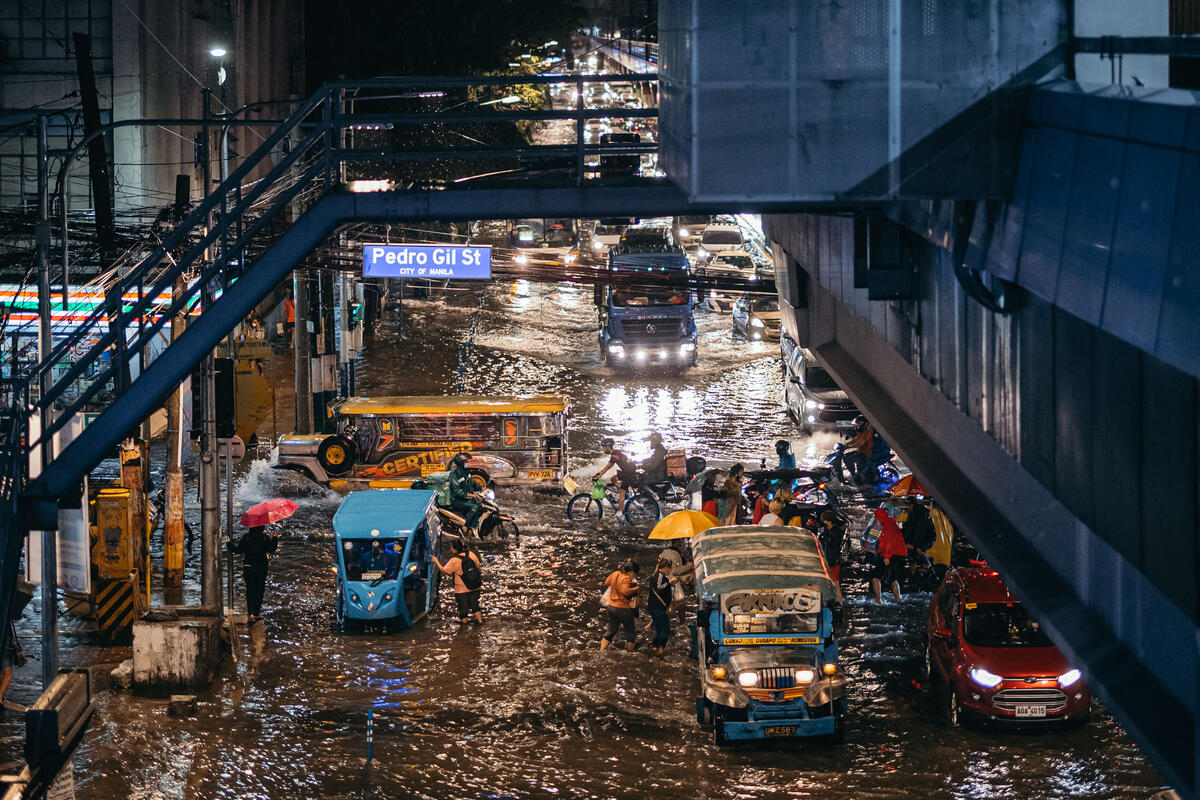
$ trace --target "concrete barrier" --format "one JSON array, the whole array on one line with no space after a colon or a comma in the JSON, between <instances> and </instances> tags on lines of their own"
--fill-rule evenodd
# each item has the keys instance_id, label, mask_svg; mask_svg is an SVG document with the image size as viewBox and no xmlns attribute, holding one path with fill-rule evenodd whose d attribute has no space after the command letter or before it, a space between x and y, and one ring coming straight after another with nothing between
<instances>
[{"instance_id":1,"label":"concrete barrier","mask_svg":"<svg viewBox=\"0 0 1200 800\"><path fill-rule=\"evenodd\" d=\"M139 693L160 695L207 688L211 684L221 656L219 622L215 617L184 618L173 620L140 620L134 623L133 670L133 689Z\"/></svg>"}]
</instances>

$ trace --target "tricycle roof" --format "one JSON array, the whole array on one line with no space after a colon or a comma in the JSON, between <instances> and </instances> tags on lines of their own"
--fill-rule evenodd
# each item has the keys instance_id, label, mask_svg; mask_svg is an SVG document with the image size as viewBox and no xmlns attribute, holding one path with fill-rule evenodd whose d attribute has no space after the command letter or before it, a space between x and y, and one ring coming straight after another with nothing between
<instances>
[{"instance_id":1,"label":"tricycle roof","mask_svg":"<svg viewBox=\"0 0 1200 800\"><path fill-rule=\"evenodd\" d=\"M435 492L427 490L399 489L379 489L353 492L345 498L333 518L333 527L337 538L363 538L371 536L392 537L410 534L424 519L430 507L434 505Z\"/></svg>"},{"instance_id":2,"label":"tricycle roof","mask_svg":"<svg viewBox=\"0 0 1200 800\"><path fill-rule=\"evenodd\" d=\"M696 535L691 541L698 595L713 601L720 595L735 591L790 589L808 585L816 585L824 599L831 599L834 592L816 537L810 531L790 526L729 526L710 529Z\"/></svg>"}]
</instances>

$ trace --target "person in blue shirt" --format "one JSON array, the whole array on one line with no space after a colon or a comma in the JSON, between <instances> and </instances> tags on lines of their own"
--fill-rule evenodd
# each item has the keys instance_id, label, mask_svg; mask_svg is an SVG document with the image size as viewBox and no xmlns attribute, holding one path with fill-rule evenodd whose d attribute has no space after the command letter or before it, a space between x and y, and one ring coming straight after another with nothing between
<instances>
[{"instance_id":1,"label":"person in blue shirt","mask_svg":"<svg viewBox=\"0 0 1200 800\"><path fill-rule=\"evenodd\" d=\"M785 469L796 469L796 463L795 455L790 452L791 446L789 441L785 440L778 440L774 446L779 457L779 461L776 469L782 470Z\"/></svg>"}]
</instances>

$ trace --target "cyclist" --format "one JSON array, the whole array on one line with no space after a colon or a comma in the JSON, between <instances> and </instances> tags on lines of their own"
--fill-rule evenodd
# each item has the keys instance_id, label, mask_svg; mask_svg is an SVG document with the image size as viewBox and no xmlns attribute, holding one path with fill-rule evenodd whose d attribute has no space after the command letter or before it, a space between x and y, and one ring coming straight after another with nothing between
<instances>
[{"instance_id":1,"label":"cyclist","mask_svg":"<svg viewBox=\"0 0 1200 800\"><path fill-rule=\"evenodd\" d=\"M637 464L625 454L615 448L614 438L606 437L601 442L603 453L609 457L609 461L602 470L593 477L593 481L598 480L606 473L615 466L616 472L611 482L615 483L619 490L618 510L624 509L627 489L634 487L639 484L639 478Z\"/></svg>"}]
</instances>

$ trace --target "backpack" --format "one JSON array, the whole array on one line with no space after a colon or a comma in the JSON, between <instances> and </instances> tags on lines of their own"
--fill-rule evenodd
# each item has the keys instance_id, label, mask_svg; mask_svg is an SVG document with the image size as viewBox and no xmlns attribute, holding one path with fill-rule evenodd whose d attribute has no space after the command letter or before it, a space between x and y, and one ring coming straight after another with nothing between
<instances>
[{"instance_id":1,"label":"backpack","mask_svg":"<svg viewBox=\"0 0 1200 800\"><path fill-rule=\"evenodd\" d=\"M471 591L478 590L482 584L482 575L478 565L474 561L469 554L463 554L459 556L461 564L461 578L467 589Z\"/></svg>"}]
</instances>

